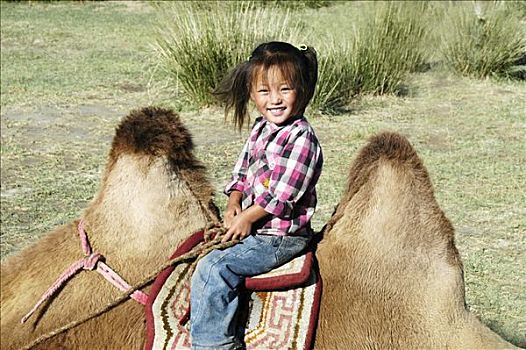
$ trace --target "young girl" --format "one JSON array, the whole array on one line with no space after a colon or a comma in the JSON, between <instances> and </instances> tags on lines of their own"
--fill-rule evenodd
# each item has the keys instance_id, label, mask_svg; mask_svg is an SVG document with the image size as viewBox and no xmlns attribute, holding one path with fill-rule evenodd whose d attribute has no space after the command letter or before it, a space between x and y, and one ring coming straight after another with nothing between
<instances>
[{"instance_id":1,"label":"young girl","mask_svg":"<svg viewBox=\"0 0 526 350\"><path fill-rule=\"evenodd\" d=\"M241 129L248 119L247 104L251 99L261 116L256 119L249 136L234 168L232 180L225 188L225 192L229 197L223 224L228 229L222 241L240 239L239 243L227 249L213 251L200 261L192 278L191 301L191 336L193 349L237 349L243 347L243 332L236 323L240 288L246 277L264 273L292 259L306 248L312 236L310 223L317 201L315 186L320 175L323 161L321 149L317 137L303 114L314 93L317 77L317 61L314 49L303 46L297 48L285 42L269 42L258 46L247 61L236 66L220 85L218 93L226 103L226 114L234 108L234 123Z\"/></svg>"}]
</instances>

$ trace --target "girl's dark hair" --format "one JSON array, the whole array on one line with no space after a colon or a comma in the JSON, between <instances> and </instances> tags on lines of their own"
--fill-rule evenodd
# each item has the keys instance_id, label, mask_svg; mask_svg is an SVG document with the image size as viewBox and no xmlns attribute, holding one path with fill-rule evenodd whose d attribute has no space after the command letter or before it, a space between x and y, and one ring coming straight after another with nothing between
<instances>
[{"instance_id":1,"label":"girl's dark hair","mask_svg":"<svg viewBox=\"0 0 526 350\"><path fill-rule=\"evenodd\" d=\"M260 45L254 50L248 60L237 65L231 70L219 84L215 91L216 96L225 104L225 118L234 109L233 122L240 130L249 118L247 107L250 97L250 92L255 78L260 71L267 73L270 67L278 67L283 75L296 91L296 100L297 112L302 114L313 97L317 81L318 69L316 52L314 48L303 45L298 48L285 42L268 42Z\"/></svg>"}]
</instances>

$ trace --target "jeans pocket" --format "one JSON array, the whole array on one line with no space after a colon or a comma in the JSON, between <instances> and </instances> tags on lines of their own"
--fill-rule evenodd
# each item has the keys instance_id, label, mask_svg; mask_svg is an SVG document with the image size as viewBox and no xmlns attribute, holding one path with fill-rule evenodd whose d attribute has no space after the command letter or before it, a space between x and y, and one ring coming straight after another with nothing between
<instances>
[{"instance_id":1,"label":"jeans pocket","mask_svg":"<svg viewBox=\"0 0 526 350\"><path fill-rule=\"evenodd\" d=\"M270 235L261 235L257 234L253 237L260 243L260 251L265 254L265 257L261 257L265 260L266 258L271 265L273 269L280 264L278 259L277 252L282 243L283 236Z\"/></svg>"},{"instance_id":2,"label":"jeans pocket","mask_svg":"<svg viewBox=\"0 0 526 350\"><path fill-rule=\"evenodd\" d=\"M255 237L255 239L261 242L266 245L270 246L271 247L277 248L281 245L283 237L284 236L267 235L263 235L257 234L253 236Z\"/></svg>"}]
</instances>

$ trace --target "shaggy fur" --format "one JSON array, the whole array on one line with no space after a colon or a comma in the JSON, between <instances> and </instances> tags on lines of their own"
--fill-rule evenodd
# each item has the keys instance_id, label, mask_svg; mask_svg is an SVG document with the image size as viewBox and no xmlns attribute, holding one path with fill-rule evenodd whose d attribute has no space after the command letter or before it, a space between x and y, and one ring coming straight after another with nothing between
<instances>
[{"instance_id":1,"label":"shaggy fur","mask_svg":"<svg viewBox=\"0 0 526 350\"><path fill-rule=\"evenodd\" d=\"M157 108L146 108L131 112L116 130L108 163L101 182L100 190L83 215L92 248L106 257L106 262L132 285L140 281L166 261L181 241L193 232L201 228L210 220L218 220L218 212L212 201L213 190L205 176L205 168L193 157L191 136L175 114L168 110ZM22 326L20 320L61 272L83 255L81 250L75 221L54 230L33 245L2 262L1 270L1 349L17 349L30 343L39 336L93 312L117 298L121 294L96 272L81 272L72 278L54 299L47 303ZM145 334L143 306L130 299L105 314L42 344L38 349L139 349L143 347Z\"/></svg>"},{"instance_id":2,"label":"shaggy fur","mask_svg":"<svg viewBox=\"0 0 526 350\"><path fill-rule=\"evenodd\" d=\"M494 349L515 348L485 326L465 309L463 269L460 257L454 243L454 229L435 200L432 186L427 171L407 140L396 133L382 133L370 139L351 166L347 190L324 231L324 238L319 245L317 254L324 283L324 287L315 348L322 349Z\"/></svg>"},{"instance_id":3,"label":"shaggy fur","mask_svg":"<svg viewBox=\"0 0 526 350\"><path fill-rule=\"evenodd\" d=\"M455 247L453 228L436 202L427 171L407 140L397 134L385 133L373 137L351 166L348 188L326 228L317 253L324 284L315 349L500 349L513 347L479 322L465 307L464 284L461 260ZM107 263L132 284L138 282L165 261L183 239L210 220L218 220L218 212L212 202L212 189L204 175L204 167L193 157L191 137L175 115L167 110L149 108L132 112L122 123L117 130L99 192L84 213L92 247L107 257ZM19 324L21 318L62 271L82 256L75 221L55 230L32 246L5 260L1 268L1 349L18 349L42 334L89 314L117 298L120 293L95 272L82 272L71 280L56 297L23 325ZM144 308L130 299L109 312L41 345L38 349L141 349L145 343Z\"/></svg>"}]
</instances>

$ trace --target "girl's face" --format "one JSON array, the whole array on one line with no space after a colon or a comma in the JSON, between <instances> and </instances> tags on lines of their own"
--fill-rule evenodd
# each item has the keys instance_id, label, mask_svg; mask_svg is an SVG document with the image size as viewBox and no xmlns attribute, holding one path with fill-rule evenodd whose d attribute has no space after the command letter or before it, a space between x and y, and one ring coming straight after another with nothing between
<instances>
[{"instance_id":1,"label":"girl's face","mask_svg":"<svg viewBox=\"0 0 526 350\"><path fill-rule=\"evenodd\" d=\"M284 77L280 69L272 65L266 72L261 67L256 74L252 85L251 94L251 98L254 102L259 113L268 121L278 125L283 123L296 114L296 102L297 92Z\"/></svg>"}]
</instances>

